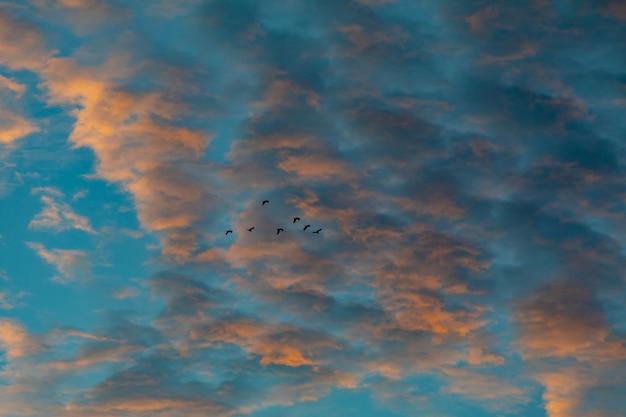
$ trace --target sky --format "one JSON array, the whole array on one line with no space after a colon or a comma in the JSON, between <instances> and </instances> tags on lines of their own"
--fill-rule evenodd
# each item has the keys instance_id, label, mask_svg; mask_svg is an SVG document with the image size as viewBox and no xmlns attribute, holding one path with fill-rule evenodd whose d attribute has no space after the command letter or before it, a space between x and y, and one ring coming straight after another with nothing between
<instances>
[{"instance_id":1,"label":"sky","mask_svg":"<svg viewBox=\"0 0 626 417\"><path fill-rule=\"evenodd\" d=\"M626 3L620 1L518 0L1 0L0 5L0 417L314 417L363 416L392 417L626 417L626 161Z\"/></svg>"}]
</instances>

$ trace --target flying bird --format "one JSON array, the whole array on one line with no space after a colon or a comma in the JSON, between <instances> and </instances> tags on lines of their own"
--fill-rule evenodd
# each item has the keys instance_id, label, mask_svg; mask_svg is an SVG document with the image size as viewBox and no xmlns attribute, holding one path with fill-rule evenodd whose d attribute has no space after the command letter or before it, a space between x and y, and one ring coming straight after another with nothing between
<instances>
[{"instance_id":1,"label":"flying bird","mask_svg":"<svg viewBox=\"0 0 626 417\"><path fill-rule=\"evenodd\" d=\"M301 219L298 217L294 217L293 219L293 223L295 223Z\"/></svg>"},{"instance_id":2,"label":"flying bird","mask_svg":"<svg viewBox=\"0 0 626 417\"><path fill-rule=\"evenodd\" d=\"M231 231L233 230L227 230L225 234L227 235L234 232Z\"/></svg>"},{"instance_id":3,"label":"flying bird","mask_svg":"<svg viewBox=\"0 0 626 417\"><path fill-rule=\"evenodd\" d=\"M277 231L277 236L281 231L285 231L281 228L278 228Z\"/></svg>"},{"instance_id":4,"label":"flying bird","mask_svg":"<svg viewBox=\"0 0 626 417\"><path fill-rule=\"evenodd\" d=\"M317 230L312 233L319 234L320 233L322 229L321 228Z\"/></svg>"},{"instance_id":5,"label":"flying bird","mask_svg":"<svg viewBox=\"0 0 626 417\"><path fill-rule=\"evenodd\" d=\"M268 201L270 200L263 200L262 205L264 205L270 202Z\"/></svg>"},{"instance_id":6,"label":"flying bird","mask_svg":"<svg viewBox=\"0 0 626 417\"><path fill-rule=\"evenodd\" d=\"M250 228L246 230L250 232L255 229L255 227L250 227L252 228Z\"/></svg>"},{"instance_id":7,"label":"flying bird","mask_svg":"<svg viewBox=\"0 0 626 417\"><path fill-rule=\"evenodd\" d=\"M304 231L308 230L306 229L312 226L307 224L303 229Z\"/></svg>"}]
</instances>

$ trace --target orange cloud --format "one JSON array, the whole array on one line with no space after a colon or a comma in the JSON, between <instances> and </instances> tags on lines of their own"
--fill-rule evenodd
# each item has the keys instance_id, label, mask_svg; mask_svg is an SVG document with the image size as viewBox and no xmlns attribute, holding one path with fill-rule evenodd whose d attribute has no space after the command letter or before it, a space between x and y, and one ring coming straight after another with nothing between
<instances>
[{"instance_id":1,"label":"orange cloud","mask_svg":"<svg viewBox=\"0 0 626 417\"><path fill-rule=\"evenodd\" d=\"M479 346L475 345L469 347L468 352L468 356L467 360L468 364L473 365L479 365L490 364L501 365L505 363L504 357L494 353L486 352L486 348L483 346Z\"/></svg>"},{"instance_id":2,"label":"orange cloud","mask_svg":"<svg viewBox=\"0 0 626 417\"><path fill-rule=\"evenodd\" d=\"M363 27L357 24L353 24L351 25L344 25L337 27L337 30L353 44L357 52L362 52L375 45L377 45L400 43L409 36L397 27L391 27L387 32L380 31L370 32L366 31Z\"/></svg>"},{"instance_id":3,"label":"orange cloud","mask_svg":"<svg viewBox=\"0 0 626 417\"><path fill-rule=\"evenodd\" d=\"M26 89L27 88L23 85L18 83L13 80L6 77L1 74L0 75L0 88L8 89L9 90L13 92L19 97L21 96Z\"/></svg>"},{"instance_id":4,"label":"orange cloud","mask_svg":"<svg viewBox=\"0 0 626 417\"><path fill-rule=\"evenodd\" d=\"M81 355L77 358L69 360L59 361L49 361L42 365L43 368L64 372L73 371L88 368L107 362L124 363L124 362L131 363L135 361L129 357L129 354L140 349L138 346L119 345L108 349L104 349L92 352L86 355Z\"/></svg>"},{"instance_id":5,"label":"orange cloud","mask_svg":"<svg viewBox=\"0 0 626 417\"><path fill-rule=\"evenodd\" d=\"M483 54L481 63L485 64L489 64L502 62L515 61L521 60L528 57L537 55L538 49L535 45L529 44L524 44L519 52L509 54L505 55L496 56L488 54Z\"/></svg>"},{"instance_id":6,"label":"orange cloud","mask_svg":"<svg viewBox=\"0 0 626 417\"><path fill-rule=\"evenodd\" d=\"M0 106L0 143L5 144L9 144L30 134L39 131L39 129L25 118L13 112L2 106Z\"/></svg>"},{"instance_id":7,"label":"orange cloud","mask_svg":"<svg viewBox=\"0 0 626 417\"><path fill-rule=\"evenodd\" d=\"M225 407L208 401L196 400L190 400L182 398L161 398L157 392L153 395L137 395L135 399L132 394L122 395L116 398L110 398L87 404L82 404L74 402L68 403L65 407L65 412L72 416L79 416L102 417L109 416L113 413L128 412L141 413L149 412L154 416L170 417L179 416L181 412L190 417L198 417L207 415L225 417L233 413L226 411Z\"/></svg>"},{"instance_id":8,"label":"orange cloud","mask_svg":"<svg viewBox=\"0 0 626 417\"><path fill-rule=\"evenodd\" d=\"M57 3L61 6L72 8L77 8L88 7L92 6L97 3L93 0L57 0Z\"/></svg>"},{"instance_id":9,"label":"orange cloud","mask_svg":"<svg viewBox=\"0 0 626 417\"><path fill-rule=\"evenodd\" d=\"M115 24L131 16L128 9L121 4L115 2L94 0L30 0L30 2L35 4L39 13L47 15L53 15L66 28L71 30L80 35L87 33L92 33L103 28L107 24Z\"/></svg>"},{"instance_id":10,"label":"orange cloud","mask_svg":"<svg viewBox=\"0 0 626 417\"><path fill-rule=\"evenodd\" d=\"M347 169L344 163L338 160L329 157L325 155L309 154L303 155L288 155L282 161L278 163L278 167L284 171L294 174L300 179L311 180L327 180L333 177L340 177L344 180L347 180L347 177L354 177L358 174Z\"/></svg>"},{"instance_id":11,"label":"orange cloud","mask_svg":"<svg viewBox=\"0 0 626 417\"><path fill-rule=\"evenodd\" d=\"M38 349L39 345L31 335L26 330L22 325L17 322L10 319L0 318L0 344L5 352L5 355L8 360L19 358Z\"/></svg>"},{"instance_id":12,"label":"orange cloud","mask_svg":"<svg viewBox=\"0 0 626 417\"><path fill-rule=\"evenodd\" d=\"M609 361L626 359L626 347L622 340L610 338L610 331L601 314L595 309L590 290L564 280L551 284L545 289L537 293L524 302L517 314L517 318L520 324L521 337L518 343L523 358L537 358L553 356L558 357L574 357L584 361Z\"/></svg>"},{"instance_id":13,"label":"orange cloud","mask_svg":"<svg viewBox=\"0 0 626 417\"><path fill-rule=\"evenodd\" d=\"M436 298L420 294L392 292L386 305L393 315L399 328L412 331L427 331L439 334L448 334L453 333L463 336L483 326L487 321L478 320L483 310L475 306L472 311L462 311L454 312L446 310L442 301Z\"/></svg>"},{"instance_id":14,"label":"orange cloud","mask_svg":"<svg viewBox=\"0 0 626 417\"><path fill-rule=\"evenodd\" d=\"M581 415L579 412L579 408L582 403L584 389L587 384L591 385L590 375L577 367L562 368L559 372L543 372L539 374L537 378L545 387L545 391L542 396L545 403L545 409L548 417L569 417Z\"/></svg>"},{"instance_id":15,"label":"orange cloud","mask_svg":"<svg viewBox=\"0 0 626 417\"><path fill-rule=\"evenodd\" d=\"M490 6L471 15L465 18L472 32L478 32L484 29L485 25L488 21L492 20L498 16L498 9L494 6Z\"/></svg>"},{"instance_id":16,"label":"orange cloud","mask_svg":"<svg viewBox=\"0 0 626 417\"><path fill-rule=\"evenodd\" d=\"M339 349L338 345L329 338L319 334L309 336L298 329L286 325L278 326L273 326L245 319L233 320L220 322L212 324L208 333L197 330L193 330L190 335L191 340L205 340L212 344L233 343L248 351L261 356L260 363L264 365L272 364L293 367L308 365L321 365L322 361L319 355L320 350L326 348Z\"/></svg>"},{"instance_id":17,"label":"orange cloud","mask_svg":"<svg viewBox=\"0 0 626 417\"><path fill-rule=\"evenodd\" d=\"M519 326L520 336L516 344L523 358L528 361L532 361L548 369L536 371L535 378L545 386L544 400L548 417L568 417L582 415L583 400L588 390L604 378L609 369L619 366L626 360L626 346L623 339L612 335L590 288L562 279L541 289L518 305L516 316ZM555 359L576 358L576 363L557 366ZM550 360L549 365L543 364L546 360Z\"/></svg>"},{"instance_id":18,"label":"orange cloud","mask_svg":"<svg viewBox=\"0 0 626 417\"><path fill-rule=\"evenodd\" d=\"M25 392L32 392L32 388L22 382L9 385L2 385L0 388L0 402L2 405L2 410L3 414L14 416L36 416L40 411L39 407L29 400L30 399L23 398Z\"/></svg>"},{"instance_id":19,"label":"orange cloud","mask_svg":"<svg viewBox=\"0 0 626 417\"><path fill-rule=\"evenodd\" d=\"M76 147L87 147L93 150L98 161L96 171L98 176L110 182L120 183L133 197L141 224L147 231L158 231L166 233L162 241L165 245L177 245L172 237L193 225L204 216L210 198L205 185L194 179L193 164L200 164L204 150L211 138L210 134L155 121L154 115L168 121L175 120L185 109L175 105L161 93L132 94L119 88L111 79L128 76L137 69L124 64L124 60L117 57L109 60L102 68L78 66L72 58L52 58L43 72L51 103L71 103L81 106L72 112L77 120L69 139ZM164 247L164 253L173 255L178 260L188 259L192 248L174 248Z\"/></svg>"},{"instance_id":20,"label":"orange cloud","mask_svg":"<svg viewBox=\"0 0 626 417\"><path fill-rule=\"evenodd\" d=\"M46 50L41 31L34 25L23 21L19 21L0 9L0 65L4 65L11 69L16 70L27 69L36 70L42 68L45 64L47 60L53 53Z\"/></svg>"},{"instance_id":21,"label":"orange cloud","mask_svg":"<svg viewBox=\"0 0 626 417\"><path fill-rule=\"evenodd\" d=\"M620 20L626 20L626 4L622 2L610 2L607 8L608 14L613 17Z\"/></svg>"}]
</instances>

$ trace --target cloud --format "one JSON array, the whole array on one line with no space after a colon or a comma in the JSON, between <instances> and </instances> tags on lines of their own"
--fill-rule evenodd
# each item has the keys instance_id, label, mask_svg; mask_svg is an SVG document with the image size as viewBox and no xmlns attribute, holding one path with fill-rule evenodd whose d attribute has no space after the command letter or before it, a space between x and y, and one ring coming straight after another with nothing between
<instances>
[{"instance_id":1,"label":"cloud","mask_svg":"<svg viewBox=\"0 0 626 417\"><path fill-rule=\"evenodd\" d=\"M392 27L389 31L388 27L386 33L383 31L368 32L361 26L357 24L353 24L351 25L346 25L338 26L337 30L351 42L358 53L361 53L371 47L387 44L396 45L402 42L403 38L405 38L409 35L396 27Z\"/></svg>"},{"instance_id":2,"label":"cloud","mask_svg":"<svg viewBox=\"0 0 626 417\"><path fill-rule=\"evenodd\" d=\"M39 348L39 344L33 336L29 334L25 328L21 324L14 320L6 318L2 318L0 321L0 344L3 348L6 359L11 360L22 357L30 353L35 351Z\"/></svg>"},{"instance_id":3,"label":"cloud","mask_svg":"<svg viewBox=\"0 0 626 417\"><path fill-rule=\"evenodd\" d=\"M2 106L0 106L0 131L0 143L7 145L26 136L39 131L37 127L29 121L23 117Z\"/></svg>"},{"instance_id":4,"label":"cloud","mask_svg":"<svg viewBox=\"0 0 626 417\"><path fill-rule=\"evenodd\" d=\"M98 365L105 365L111 363L132 363L133 361L129 355L138 349L134 346L119 345L107 348L102 348L90 352L78 354L77 357L70 360L52 361L48 361L44 366L49 369L62 372L74 372L86 369L93 368Z\"/></svg>"},{"instance_id":5,"label":"cloud","mask_svg":"<svg viewBox=\"0 0 626 417\"><path fill-rule=\"evenodd\" d=\"M126 62L112 59L104 68L79 66L73 59L55 58L50 60L44 74L51 101L55 103L71 103L80 104L82 108L75 111L76 122L69 139L76 147L88 147L94 151L98 162L96 172L99 177L122 185L131 195L135 203L140 222L146 230L164 233L164 252L174 254L180 259L190 256L188 252L169 249L169 245L176 245L173 236L181 233L204 219L203 209L215 198L199 180L200 175L195 166L202 166L200 158L212 134L170 124L183 114L184 109L167 100L164 93L133 93L125 90L110 79L116 76L127 76L137 70L133 68L120 69ZM111 68L113 72L107 73L106 68Z\"/></svg>"},{"instance_id":6,"label":"cloud","mask_svg":"<svg viewBox=\"0 0 626 417\"><path fill-rule=\"evenodd\" d=\"M88 190L80 190L72 195L72 201L76 201L83 198L88 195Z\"/></svg>"},{"instance_id":7,"label":"cloud","mask_svg":"<svg viewBox=\"0 0 626 417\"><path fill-rule=\"evenodd\" d=\"M29 294L24 291L20 291L16 293L12 291L0 291L0 309L10 310L18 307L22 307L24 304L20 300ZM0 278L1 276L1 270L0 272Z\"/></svg>"},{"instance_id":8,"label":"cloud","mask_svg":"<svg viewBox=\"0 0 626 417\"><path fill-rule=\"evenodd\" d=\"M57 5L64 7L73 8L77 8L92 7L96 2L89 0L58 0Z\"/></svg>"},{"instance_id":9,"label":"cloud","mask_svg":"<svg viewBox=\"0 0 626 417\"><path fill-rule=\"evenodd\" d=\"M549 417L563 417L576 415L582 402L581 400L582 394L581 390L586 384L584 380L589 378L587 374L576 369L565 369L561 372L547 373L542 373L540 379L546 388L543 398L546 403L546 412Z\"/></svg>"},{"instance_id":10,"label":"cloud","mask_svg":"<svg viewBox=\"0 0 626 417\"><path fill-rule=\"evenodd\" d=\"M592 360L596 361L611 360L626 360L626 348L620 340L610 340L610 330L604 320L598 303L594 301L588 288L564 280L550 285L530 298L520 310L518 316L522 326L522 351L525 356L534 357L559 356L573 356L581 360Z\"/></svg>"},{"instance_id":11,"label":"cloud","mask_svg":"<svg viewBox=\"0 0 626 417\"><path fill-rule=\"evenodd\" d=\"M193 13L202 2L203 4L203 0L159 0L150 8L149 13L171 19L178 17L179 15L183 15Z\"/></svg>"},{"instance_id":12,"label":"cloud","mask_svg":"<svg viewBox=\"0 0 626 417\"><path fill-rule=\"evenodd\" d=\"M324 363L315 357L324 349L340 349L339 345L330 338L318 332L306 331L288 326L270 326L248 319L242 318L219 322L214 325L209 324L200 328L193 330L190 335L191 341L202 340L211 343L233 343L254 354L259 355L261 365L281 365L293 367L320 365Z\"/></svg>"},{"instance_id":13,"label":"cloud","mask_svg":"<svg viewBox=\"0 0 626 417\"><path fill-rule=\"evenodd\" d=\"M526 392L522 389L508 382L507 378L494 374L486 374L460 369L450 368L444 370L444 373L449 376L449 384L444 390L449 393L458 394L465 396L473 400L483 401L498 400L498 403L492 405L497 409L501 409L512 406L511 404L527 402L529 399Z\"/></svg>"},{"instance_id":14,"label":"cloud","mask_svg":"<svg viewBox=\"0 0 626 417\"><path fill-rule=\"evenodd\" d=\"M8 298L6 293L4 292L0 292L0 308L5 309L11 309L13 308L13 304L7 300Z\"/></svg>"},{"instance_id":15,"label":"cloud","mask_svg":"<svg viewBox=\"0 0 626 417\"><path fill-rule=\"evenodd\" d=\"M91 277L92 264L89 260L87 252L81 250L71 249L48 249L39 243L31 242L26 242L27 246L36 252L39 257L56 269L59 274L52 277L52 281L59 283L66 284L75 281L82 281Z\"/></svg>"},{"instance_id":16,"label":"cloud","mask_svg":"<svg viewBox=\"0 0 626 417\"><path fill-rule=\"evenodd\" d=\"M298 177L307 180L315 179L324 180L328 180L332 177L343 175L346 176L350 175L347 170L339 160L335 160L324 155L313 155L310 153L300 156L296 155L287 155L278 165L279 168L289 173L295 174Z\"/></svg>"},{"instance_id":17,"label":"cloud","mask_svg":"<svg viewBox=\"0 0 626 417\"><path fill-rule=\"evenodd\" d=\"M470 30L474 32L483 30L484 26L490 21L498 17L498 12L496 6L490 6L471 15L465 18L466 21L470 28Z\"/></svg>"},{"instance_id":18,"label":"cloud","mask_svg":"<svg viewBox=\"0 0 626 417\"><path fill-rule=\"evenodd\" d=\"M41 212L35 215L29 224L29 228L38 229L51 229L57 232L71 229L80 230L93 234L97 233L92 227L88 218L76 214L68 204L63 202L63 194L55 188L39 188L31 189L31 194L40 194L40 200L45 206Z\"/></svg>"},{"instance_id":19,"label":"cloud","mask_svg":"<svg viewBox=\"0 0 626 417\"><path fill-rule=\"evenodd\" d=\"M113 1L75 0L28 0L34 7L31 13L35 15L46 16L49 18L54 18L61 22L69 29L82 36L88 36L104 29L126 21L130 16L129 9Z\"/></svg>"},{"instance_id":20,"label":"cloud","mask_svg":"<svg viewBox=\"0 0 626 417\"><path fill-rule=\"evenodd\" d=\"M114 292L113 295L114 298L122 300L130 298L134 298L139 297L140 293L137 289L130 287L124 287Z\"/></svg>"},{"instance_id":21,"label":"cloud","mask_svg":"<svg viewBox=\"0 0 626 417\"><path fill-rule=\"evenodd\" d=\"M546 410L549 417L561 417L575 415L582 415L588 393L605 380L613 378L610 369L620 368L626 361L626 346L622 337L613 334L607 325L599 303L595 300L590 288L579 283L564 279L550 284L533 294L520 305L517 315L521 327L520 338L517 343L523 359L538 361L571 358L575 359L575 365L544 365L547 369L543 371L538 371L536 377L546 388L543 398L546 402ZM597 404L596 409L603 408Z\"/></svg>"},{"instance_id":22,"label":"cloud","mask_svg":"<svg viewBox=\"0 0 626 417\"><path fill-rule=\"evenodd\" d=\"M5 77L4 75L0 74L0 88L4 88L9 90L15 93L18 97L22 95L26 89L26 86L23 85L16 82L12 79Z\"/></svg>"},{"instance_id":23,"label":"cloud","mask_svg":"<svg viewBox=\"0 0 626 417\"><path fill-rule=\"evenodd\" d=\"M34 24L21 20L19 20L0 9L0 64L8 67L13 70L28 69L38 69L42 67L47 59L53 53L46 50L42 31Z\"/></svg>"},{"instance_id":24,"label":"cloud","mask_svg":"<svg viewBox=\"0 0 626 417\"><path fill-rule=\"evenodd\" d=\"M610 2L608 5L607 10L608 8L608 13L613 17L622 20L626 20L626 8L623 3L615 2Z\"/></svg>"},{"instance_id":25,"label":"cloud","mask_svg":"<svg viewBox=\"0 0 626 417\"><path fill-rule=\"evenodd\" d=\"M522 46L520 51L513 53L504 55L496 56L486 54L483 61L485 64L489 64L506 61L515 61L524 59L524 58L536 55L537 51L535 46L527 44Z\"/></svg>"},{"instance_id":26,"label":"cloud","mask_svg":"<svg viewBox=\"0 0 626 417\"><path fill-rule=\"evenodd\" d=\"M95 176L129 196L143 232L162 244L150 266L171 270L143 280L144 292L120 279L104 293L116 300L102 312L110 318L119 304L137 309L133 319L112 319L98 327L47 339L55 348L36 358L13 346L33 368L22 368L11 383L51 394L28 396L31 415L226 415L271 412L332 414L343 395L377 396L377 406L400 414L456 415L478 406L490 413L547 414L551 417L616 414L624 364L622 248L624 244L623 117L615 105L624 86L620 45L605 39L620 39L619 6L556 7L549 1L534 1L526 10L510 3L372 1L264 2L215 0L203 2L159 2L157 6L129 5L120 18L113 16L116 2L35 1L36 18L48 32L4 12L0 20L0 58L13 80L39 92L31 97L65 127L72 147L92 151ZM88 219L75 214L57 189L36 190L46 208L31 221L33 227L94 231ZM54 249L29 241L28 246L58 271L58 281L69 282L91 274L90 253L83 249ZM319 236L301 230L305 223L324 230ZM122 262L113 272L124 278L128 266ZM118 232L141 237L131 224Z\"/></svg>"}]
</instances>

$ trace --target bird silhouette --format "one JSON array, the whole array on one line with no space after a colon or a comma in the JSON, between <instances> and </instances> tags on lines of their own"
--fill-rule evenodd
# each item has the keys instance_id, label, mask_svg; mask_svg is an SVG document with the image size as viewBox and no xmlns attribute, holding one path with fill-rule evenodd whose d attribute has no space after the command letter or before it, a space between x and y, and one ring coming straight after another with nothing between
<instances>
[{"instance_id":1,"label":"bird silhouette","mask_svg":"<svg viewBox=\"0 0 626 417\"><path fill-rule=\"evenodd\" d=\"M312 226L307 224L303 229L304 231L308 230L306 229Z\"/></svg>"},{"instance_id":2,"label":"bird silhouette","mask_svg":"<svg viewBox=\"0 0 626 417\"><path fill-rule=\"evenodd\" d=\"M252 228L250 228L246 230L250 232L255 229L255 227L250 227Z\"/></svg>"},{"instance_id":3,"label":"bird silhouette","mask_svg":"<svg viewBox=\"0 0 626 417\"><path fill-rule=\"evenodd\" d=\"M233 232L231 231L233 230L227 230L225 234L227 235Z\"/></svg>"},{"instance_id":4,"label":"bird silhouette","mask_svg":"<svg viewBox=\"0 0 626 417\"><path fill-rule=\"evenodd\" d=\"M270 200L263 200L262 205L264 205L270 202L268 201Z\"/></svg>"},{"instance_id":5,"label":"bird silhouette","mask_svg":"<svg viewBox=\"0 0 626 417\"><path fill-rule=\"evenodd\" d=\"M318 229L318 230L313 232L313 233L318 234L320 233L322 229Z\"/></svg>"},{"instance_id":6,"label":"bird silhouette","mask_svg":"<svg viewBox=\"0 0 626 417\"><path fill-rule=\"evenodd\" d=\"M281 228L278 228L277 231L276 235L277 234L278 235L281 231L285 231Z\"/></svg>"},{"instance_id":7,"label":"bird silhouette","mask_svg":"<svg viewBox=\"0 0 626 417\"><path fill-rule=\"evenodd\" d=\"M293 219L293 223L295 223L301 219L298 217L294 217Z\"/></svg>"}]
</instances>

